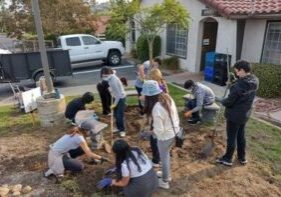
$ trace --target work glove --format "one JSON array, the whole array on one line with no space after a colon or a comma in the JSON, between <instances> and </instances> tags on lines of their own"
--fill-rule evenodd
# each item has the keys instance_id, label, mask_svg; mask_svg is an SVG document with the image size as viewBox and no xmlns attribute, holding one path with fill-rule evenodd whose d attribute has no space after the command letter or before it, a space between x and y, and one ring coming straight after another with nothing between
<instances>
[{"instance_id":1,"label":"work glove","mask_svg":"<svg viewBox=\"0 0 281 197\"><path fill-rule=\"evenodd\" d=\"M116 104L112 104L110 107L111 111L112 110L116 107Z\"/></svg>"},{"instance_id":2,"label":"work glove","mask_svg":"<svg viewBox=\"0 0 281 197\"><path fill-rule=\"evenodd\" d=\"M110 168L105 171L105 175L108 176L112 175L116 173L116 167L112 167L114 168Z\"/></svg>"},{"instance_id":3,"label":"work glove","mask_svg":"<svg viewBox=\"0 0 281 197\"><path fill-rule=\"evenodd\" d=\"M103 189L110 186L112 183L112 179L110 178L103 178L102 180L98 182L97 187L99 189Z\"/></svg>"},{"instance_id":4,"label":"work glove","mask_svg":"<svg viewBox=\"0 0 281 197\"><path fill-rule=\"evenodd\" d=\"M105 157L101 157L100 162L101 160L101 164L105 162L110 162L110 159Z\"/></svg>"}]
</instances>

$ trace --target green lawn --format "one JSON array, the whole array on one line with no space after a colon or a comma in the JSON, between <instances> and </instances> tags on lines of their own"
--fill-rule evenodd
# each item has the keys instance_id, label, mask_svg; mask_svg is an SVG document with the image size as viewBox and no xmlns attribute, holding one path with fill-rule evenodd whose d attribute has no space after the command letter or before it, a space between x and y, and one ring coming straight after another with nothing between
<instances>
[{"instance_id":1,"label":"green lawn","mask_svg":"<svg viewBox=\"0 0 281 197\"><path fill-rule=\"evenodd\" d=\"M281 177L281 128L275 127L253 119L250 119L250 120L247 125L247 136L248 140L247 140L250 151L255 158L270 167L274 175L278 175L280 179Z\"/></svg>"}]
</instances>

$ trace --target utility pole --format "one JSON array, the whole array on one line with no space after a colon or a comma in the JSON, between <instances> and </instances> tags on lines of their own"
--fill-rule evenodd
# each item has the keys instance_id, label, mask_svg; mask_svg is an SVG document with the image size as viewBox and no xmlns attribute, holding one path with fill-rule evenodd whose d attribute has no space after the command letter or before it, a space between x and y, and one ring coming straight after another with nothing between
<instances>
[{"instance_id":1,"label":"utility pole","mask_svg":"<svg viewBox=\"0 0 281 197\"><path fill-rule=\"evenodd\" d=\"M32 0L32 5L34 18L35 24L38 40L40 54L42 62L42 65L46 82L47 90L48 95L54 91L53 83L50 74L50 70L49 68L47 54L45 46L43 31L42 26L41 18L40 14L40 10L38 0Z\"/></svg>"}]
</instances>

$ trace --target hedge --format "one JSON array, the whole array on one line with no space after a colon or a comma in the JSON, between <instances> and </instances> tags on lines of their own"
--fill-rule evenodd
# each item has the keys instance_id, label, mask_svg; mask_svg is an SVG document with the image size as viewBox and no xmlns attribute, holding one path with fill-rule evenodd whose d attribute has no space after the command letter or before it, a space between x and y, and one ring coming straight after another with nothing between
<instances>
[{"instance_id":1,"label":"hedge","mask_svg":"<svg viewBox=\"0 0 281 197\"><path fill-rule=\"evenodd\" d=\"M142 62L148 60L149 58L149 49L147 40L145 35L141 35L137 40L136 46L137 54L138 59L142 61ZM160 36L156 36L155 41L154 39L153 50L153 57L159 56L161 51L161 40Z\"/></svg>"},{"instance_id":2,"label":"hedge","mask_svg":"<svg viewBox=\"0 0 281 197\"><path fill-rule=\"evenodd\" d=\"M162 64L163 68L165 68L169 70L179 70L180 68L179 60L178 57L173 56L165 59L163 59Z\"/></svg>"},{"instance_id":3,"label":"hedge","mask_svg":"<svg viewBox=\"0 0 281 197\"><path fill-rule=\"evenodd\" d=\"M258 96L268 98L274 98L281 97L281 65L263 64L253 64L252 67L252 71L259 79L260 85L259 83L259 88L257 94Z\"/></svg>"}]
</instances>

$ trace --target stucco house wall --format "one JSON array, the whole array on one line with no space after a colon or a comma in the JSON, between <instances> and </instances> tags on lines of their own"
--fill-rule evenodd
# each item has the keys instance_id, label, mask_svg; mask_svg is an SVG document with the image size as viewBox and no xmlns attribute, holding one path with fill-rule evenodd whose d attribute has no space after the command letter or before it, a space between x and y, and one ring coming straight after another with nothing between
<instances>
[{"instance_id":1,"label":"stucco house wall","mask_svg":"<svg viewBox=\"0 0 281 197\"><path fill-rule=\"evenodd\" d=\"M197 0L180 0L181 4L184 5L190 14L191 19L190 22L190 26L188 31L187 54L186 58L179 58L181 68L188 71L193 72L200 72L201 53L202 47L202 43L203 25L205 20L212 19L218 22L217 39L215 52L227 54L231 55L232 65L236 60L237 20L234 20L223 17L207 17L201 15L202 10L206 8L206 5ZM246 20L243 43L242 48L241 58L245 59L251 62L259 62L261 57L262 50L265 31L266 25L266 20ZM162 58L166 58L170 56L166 54L166 28L160 35L162 44L161 55ZM143 0L142 3L143 6L151 6L156 3L160 3L160 0ZM140 32L136 32L136 40L138 37Z\"/></svg>"}]
</instances>

